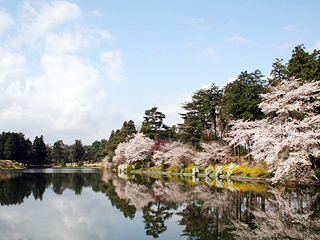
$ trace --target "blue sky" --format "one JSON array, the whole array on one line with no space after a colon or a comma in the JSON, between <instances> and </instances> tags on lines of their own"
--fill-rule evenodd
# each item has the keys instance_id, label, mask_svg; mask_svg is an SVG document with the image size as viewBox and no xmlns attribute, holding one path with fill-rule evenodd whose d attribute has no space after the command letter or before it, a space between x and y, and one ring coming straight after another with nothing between
<instances>
[{"instance_id":1,"label":"blue sky","mask_svg":"<svg viewBox=\"0 0 320 240\"><path fill-rule=\"evenodd\" d=\"M296 1L267 0L263 1L244 0L240 1L194 1L188 0L172 1L123 1L94 0L46 1L0 0L0 120L0 131L22 132L32 140L37 136L44 135L45 141L52 144L60 139L69 144L73 144L75 139L82 139L84 144L91 144L94 140L109 139L111 130L121 128L123 122L132 119L139 127L143 119L144 111L155 106L166 115L165 124L171 125L183 122L177 113L182 112L181 104L191 99L192 93L213 83L221 87L238 76L241 71L252 72L258 68L267 77L270 73L272 64L276 58L283 58L287 63L295 46L303 43L308 51L320 48L320 5L318 0Z\"/></svg>"}]
</instances>

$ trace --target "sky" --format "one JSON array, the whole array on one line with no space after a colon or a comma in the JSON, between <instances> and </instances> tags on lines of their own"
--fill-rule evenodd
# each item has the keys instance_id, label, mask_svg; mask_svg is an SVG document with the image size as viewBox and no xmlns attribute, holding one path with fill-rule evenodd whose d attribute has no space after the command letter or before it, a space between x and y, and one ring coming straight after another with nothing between
<instances>
[{"instance_id":1,"label":"sky","mask_svg":"<svg viewBox=\"0 0 320 240\"><path fill-rule=\"evenodd\" d=\"M189 101L194 92L213 83L222 88L229 82L233 81L243 71L254 72L257 68L268 78L276 58L282 59L285 64L290 58L295 45L304 44L308 52L320 49L320 4L318 0L267 0L263 1L249 0L210 0L153 0L116 0L68 0L64 1L52 0L29 1L17 0L0 0L0 132L23 132L32 142L36 136L43 135L46 143L51 144L58 140L63 140L67 144L73 144L76 139L81 139L84 145L92 144L95 140L108 139L112 130L120 129L124 121L133 120L137 127L141 126L145 110L155 107L166 115L164 123L170 126L183 122L180 116L182 103Z\"/></svg>"}]
</instances>

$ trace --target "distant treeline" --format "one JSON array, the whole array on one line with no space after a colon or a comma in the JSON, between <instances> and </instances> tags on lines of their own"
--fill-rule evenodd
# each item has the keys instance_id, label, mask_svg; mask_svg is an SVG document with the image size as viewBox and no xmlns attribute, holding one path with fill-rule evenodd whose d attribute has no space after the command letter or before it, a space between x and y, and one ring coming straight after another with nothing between
<instances>
[{"instance_id":1,"label":"distant treeline","mask_svg":"<svg viewBox=\"0 0 320 240\"><path fill-rule=\"evenodd\" d=\"M41 166L45 162L47 155L46 145L45 145L42 134L40 137L36 136L33 142L25 138L24 134L20 133L4 132L0 135L0 159L4 159L13 160L20 163L26 165Z\"/></svg>"}]
</instances>

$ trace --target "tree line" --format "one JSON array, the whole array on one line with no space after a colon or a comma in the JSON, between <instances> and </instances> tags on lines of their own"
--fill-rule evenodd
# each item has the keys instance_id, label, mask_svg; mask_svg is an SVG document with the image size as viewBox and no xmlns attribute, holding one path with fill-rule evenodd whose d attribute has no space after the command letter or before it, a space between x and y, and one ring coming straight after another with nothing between
<instances>
[{"instance_id":1,"label":"tree line","mask_svg":"<svg viewBox=\"0 0 320 240\"><path fill-rule=\"evenodd\" d=\"M112 163L115 152L120 143L128 142L138 131L154 141L153 149L157 149L167 142L178 141L185 144L189 144L199 150L203 149L204 143L214 142L233 147L233 154L238 156L245 151L249 152L254 141L248 131L246 136L235 134L236 129L245 134L242 128L236 127L241 125L241 121L252 123L265 119L269 119L269 124L280 115L277 111L268 110L261 105L264 99L263 94L274 93L280 89L288 89L292 78L299 79L296 89L305 84L320 81L320 50L315 50L311 53L305 51L303 43L294 48L291 58L287 63L283 63L283 59L277 59L272 65L272 70L269 78L265 78L259 69L252 72L244 71L240 73L236 80L228 84L221 89L213 83L209 88L201 89L194 92L191 101L182 103L183 112L179 113L184 123L171 126L164 124L165 114L161 112L155 107L145 111L145 115L140 129L136 129L135 124L132 120L123 122L122 128L112 131L109 139L103 139L84 146L80 140L75 140L74 144L70 145L64 144L62 140L58 140L51 146L45 144L42 136L35 139L33 143L21 133L2 133L0 140L0 158L15 160L27 165L39 165L46 163L63 164L69 162L92 161L99 161L106 157L108 162ZM298 103L303 104L308 103L313 104L312 116L318 116L320 111L318 92L312 98L301 101L297 97L287 100L292 106ZM282 125L290 119L301 121L307 116L306 111L301 108L290 111L274 124ZM307 156L312 159L314 167L318 167L319 155ZM279 153L286 151L290 153L290 147L284 146ZM318 137L312 136L317 140L314 146L319 149ZM283 133L280 139L284 139L289 133ZM305 128L298 128L297 131L305 132ZM240 121L237 126L236 121ZM251 157L249 153L249 162Z\"/></svg>"}]
</instances>

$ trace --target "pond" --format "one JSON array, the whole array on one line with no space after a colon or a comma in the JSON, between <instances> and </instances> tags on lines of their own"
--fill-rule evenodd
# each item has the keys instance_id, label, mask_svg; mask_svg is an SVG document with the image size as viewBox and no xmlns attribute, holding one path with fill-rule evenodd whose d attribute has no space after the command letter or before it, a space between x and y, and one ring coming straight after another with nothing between
<instances>
[{"instance_id":1,"label":"pond","mask_svg":"<svg viewBox=\"0 0 320 240\"><path fill-rule=\"evenodd\" d=\"M213 179L209 178L203 179L175 176L162 176L128 175L94 169L40 169L42 170L0 171L0 225L1 239L137 239L320 239L320 186L310 186L280 185L275 186L254 182L234 182L229 180Z\"/></svg>"}]
</instances>

